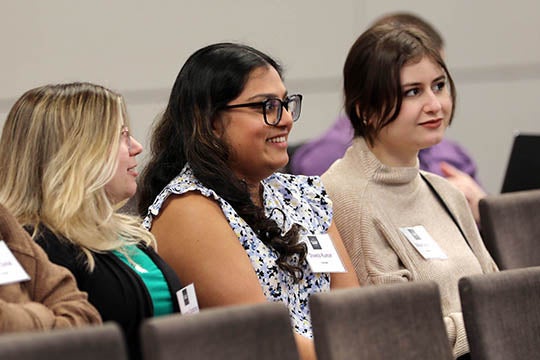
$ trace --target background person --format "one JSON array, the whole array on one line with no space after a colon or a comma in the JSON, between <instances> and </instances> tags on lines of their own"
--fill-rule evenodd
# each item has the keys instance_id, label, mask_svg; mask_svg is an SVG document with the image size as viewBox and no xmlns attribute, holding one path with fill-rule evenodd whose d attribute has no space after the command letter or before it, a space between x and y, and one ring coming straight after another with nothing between
<instances>
[{"instance_id":1,"label":"background person","mask_svg":"<svg viewBox=\"0 0 540 360\"><path fill-rule=\"evenodd\" d=\"M419 170L418 152L441 141L453 115L456 94L451 76L438 50L424 33L413 27L396 24L384 24L367 29L351 47L344 66L344 83L345 109L355 132L353 143L342 159L336 161L322 177L335 209L335 219L361 284L380 284L421 280L433 280L439 285L443 315L449 339L456 357L468 358L468 347L459 298L458 281L462 276L497 271L497 267L484 247L465 197L445 179L437 175Z\"/></svg>"},{"instance_id":2,"label":"background person","mask_svg":"<svg viewBox=\"0 0 540 360\"><path fill-rule=\"evenodd\" d=\"M319 178L278 174L274 172L288 163L287 140L294 122L300 116L302 96L288 93L283 83L281 67L269 56L248 46L221 42L195 51L183 66L174 84L165 113L156 125L152 138L152 154L141 181L140 212L147 215L144 223L155 235L164 258L183 280L194 283L201 307L272 301L284 302L289 310L300 354L303 359L315 358L308 301L311 294L341 287L358 285L348 256L332 220L332 208ZM299 242L302 235L329 234L348 273L315 272L306 261L306 245Z\"/></svg>"}]
</instances>

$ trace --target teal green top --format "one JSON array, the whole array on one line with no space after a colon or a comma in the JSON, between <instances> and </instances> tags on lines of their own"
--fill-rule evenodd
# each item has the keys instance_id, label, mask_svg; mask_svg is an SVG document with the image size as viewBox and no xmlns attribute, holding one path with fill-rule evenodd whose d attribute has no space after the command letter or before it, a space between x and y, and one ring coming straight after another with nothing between
<instances>
[{"instance_id":1,"label":"teal green top","mask_svg":"<svg viewBox=\"0 0 540 360\"><path fill-rule=\"evenodd\" d=\"M168 285L161 271L146 253L137 247L132 245L127 248L128 254L131 260L130 262L124 254L116 250L112 252L139 275L144 283L152 300L154 312L154 316L159 316L173 313L173 304Z\"/></svg>"}]
</instances>

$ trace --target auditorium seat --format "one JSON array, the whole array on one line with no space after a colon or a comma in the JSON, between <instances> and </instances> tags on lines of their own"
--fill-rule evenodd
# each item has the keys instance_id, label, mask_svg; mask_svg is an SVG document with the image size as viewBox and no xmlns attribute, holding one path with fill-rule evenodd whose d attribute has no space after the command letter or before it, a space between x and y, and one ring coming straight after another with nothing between
<instances>
[{"instance_id":1,"label":"auditorium seat","mask_svg":"<svg viewBox=\"0 0 540 360\"><path fill-rule=\"evenodd\" d=\"M400 283L339 290L312 295L310 304L315 344L318 360L345 360L354 359L377 360L398 359L402 360L423 359L453 359L443 320L439 291L435 282L419 282Z\"/></svg>"},{"instance_id":2,"label":"auditorium seat","mask_svg":"<svg viewBox=\"0 0 540 360\"><path fill-rule=\"evenodd\" d=\"M472 359L479 360L539 359L540 347L540 267L530 267L521 269L506 270L501 272L464 277L459 282L459 288L462 305L462 310L470 348Z\"/></svg>"},{"instance_id":3,"label":"auditorium seat","mask_svg":"<svg viewBox=\"0 0 540 360\"><path fill-rule=\"evenodd\" d=\"M127 360L128 357L121 330L117 324L111 322L100 326L92 326L77 328L54 330L43 332L28 332L0 334L0 360L45 360L49 359L60 360L90 360L101 359Z\"/></svg>"},{"instance_id":4,"label":"auditorium seat","mask_svg":"<svg viewBox=\"0 0 540 360\"><path fill-rule=\"evenodd\" d=\"M254 360L298 360L298 355L291 325L288 311L285 305L281 303L262 303L264 304L246 305L214 308L203 310L197 314L183 315L172 315L146 319L141 328L141 340L144 360L179 360L183 359L212 360Z\"/></svg>"},{"instance_id":5,"label":"auditorium seat","mask_svg":"<svg viewBox=\"0 0 540 360\"><path fill-rule=\"evenodd\" d=\"M540 190L528 190L487 196L479 202L480 219L482 236L486 247L501 270L535 266L540 266Z\"/></svg>"}]
</instances>

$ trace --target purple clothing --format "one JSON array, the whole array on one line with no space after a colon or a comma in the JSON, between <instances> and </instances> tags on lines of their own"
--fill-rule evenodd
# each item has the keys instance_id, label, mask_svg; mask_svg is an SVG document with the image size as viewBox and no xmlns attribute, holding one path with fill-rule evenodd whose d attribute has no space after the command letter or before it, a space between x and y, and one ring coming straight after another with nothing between
<instances>
[{"instance_id":1,"label":"purple clothing","mask_svg":"<svg viewBox=\"0 0 540 360\"><path fill-rule=\"evenodd\" d=\"M330 166L336 160L343 157L347 148L351 145L354 135L354 131L346 115L340 115L329 129L320 137L312 141L307 142L296 150L291 159L290 169L293 174L314 175L322 175ZM476 176L476 165L472 159L460 145L448 139L443 139L440 143L429 148L423 149L419 152L419 161L421 169L427 171L443 176L440 169L440 163L444 161L450 164L468 174L478 183Z\"/></svg>"}]
</instances>

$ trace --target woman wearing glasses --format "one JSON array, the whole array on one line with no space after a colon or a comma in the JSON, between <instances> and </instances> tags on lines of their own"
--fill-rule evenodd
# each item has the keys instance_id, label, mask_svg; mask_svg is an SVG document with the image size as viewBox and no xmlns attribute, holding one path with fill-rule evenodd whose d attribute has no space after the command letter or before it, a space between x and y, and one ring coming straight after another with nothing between
<instances>
[{"instance_id":1,"label":"woman wearing glasses","mask_svg":"<svg viewBox=\"0 0 540 360\"><path fill-rule=\"evenodd\" d=\"M67 268L74 274L79 288L88 293L89 300L98 310L104 321L117 321L124 330L132 357L139 358L138 341L138 326L144 318L171 313L179 310L175 294L181 287L176 274L152 249L155 241L151 233L141 228L139 218L119 213L114 210L136 192L136 156L142 152L142 146L129 135L128 119L123 99L120 95L100 86L86 83L74 83L42 86L28 91L15 103L6 120L0 141L0 200L30 232L47 253L51 261Z\"/></svg>"},{"instance_id":2,"label":"woman wearing glasses","mask_svg":"<svg viewBox=\"0 0 540 360\"><path fill-rule=\"evenodd\" d=\"M144 224L156 237L162 256L187 283L194 283L199 303L203 307L270 301L282 301L288 306L301 355L305 359L314 357L308 299L310 294L340 287L357 285L350 261L332 221L332 209L318 177L298 177L274 172L288 163L287 140L294 122L300 115L302 95L288 95L282 80L281 68L273 59L263 53L245 45L222 43L208 46L197 51L189 58L181 70L173 87L168 105L153 134L151 159L142 176L139 210L146 216ZM347 272L336 273L314 272L306 260L307 248L302 239L309 234L329 234Z\"/></svg>"}]
</instances>

